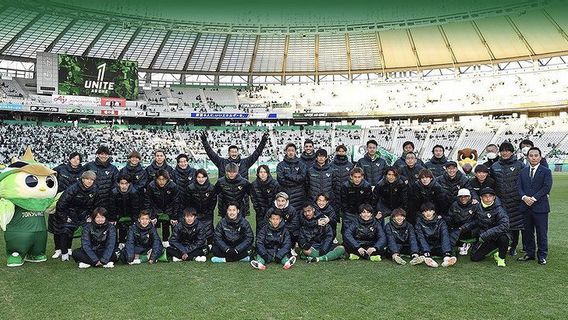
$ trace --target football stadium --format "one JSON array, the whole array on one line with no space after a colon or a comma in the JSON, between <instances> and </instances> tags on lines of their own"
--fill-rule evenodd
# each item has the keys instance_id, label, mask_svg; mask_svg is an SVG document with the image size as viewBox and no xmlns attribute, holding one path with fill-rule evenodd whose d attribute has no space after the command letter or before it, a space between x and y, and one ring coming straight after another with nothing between
<instances>
[{"instance_id":1,"label":"football stadium","mask_svg":"<svg viewBox=\"0 0 568 320\"><path fill-rule=\"evenodd\" d=\"M266 1L0 0L0 319L52 318L57 319L340 319L456 319L565 319L568 308L567 289L568 171L568 0L390 1Z\"/></svg>"}]
</instances>

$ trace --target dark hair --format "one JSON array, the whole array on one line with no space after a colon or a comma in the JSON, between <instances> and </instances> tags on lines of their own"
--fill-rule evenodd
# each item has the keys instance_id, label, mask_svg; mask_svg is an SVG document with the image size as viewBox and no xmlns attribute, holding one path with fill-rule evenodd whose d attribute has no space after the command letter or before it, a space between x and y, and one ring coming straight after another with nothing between
<instances>
[{"instance_id":1,"label":"dark hair","mask_svg":"<svg viewBox=\"0 0 568 320\"><path fill-rule=\"evenodd\" d=\"M120 182L121 180L125 180L129 183L133 182L132 181L132 179L131 175L127 174L122 174L122 176L121 174L117 180L117 182Z\"/></svg>"},{"instance_id":2,"label":"dark hair","mask_svg":"<svg viewBox=\"0 0 568 320\"><path fill-rule=\"evenodd\" d=\"M110 155L111 153L108 147L104 145L100 145L96 151L97 156L99 154L105 154Z\"/></svg>"},{"instance_id":3,"label":"dark hair","mask_svg":"<svg viewBox=\"0 0 568 320\"><path fill-rule=\"evenodd\" d=\"M185 158L187 162L188 160L189 162L189 158L187 154L181 153L183 154L179 154L176 158L176 162L179 163L180 161L180 159Z\"/></svg>"},{"instance_id":4,"label":"dark hair","mask_svg":"<svg viewBox=\"0 0 568 320\"><path fill-rule=\"evenodd\" d=\"M143 217L141 216L146 216L150 217L151 215L149 211L145 210L141 210L139 214L139 218Z\"/></svg>"},{"instance_id":5,"label":"dark hair","mask_svg":"<svg viewBox=\"0 0 568 320\"><path fill-rule=\"evenodd\" d=\"M374 212L373 207L369 204L363 203L365 204L361 204L358 209L359 214L363 212L363 211L367 211L372 213Z\"/></svg>"},{"instance_id":6,"label":"dark hair","mask_svg":"<svg viewBox=\"0 0 568 320\"><path fill-rule=\"evenodd\" d=\"M315 210L315 207L313 203L309 201L307 201L303 204L302 209L304 209L310 207L314 210Z\"/></svg>"},{"instance_id":7,"label":"dark hair","mask_svg":"<svg viewBox=\"0 0 568 320\"><path fill-rule=\"evenodd\" d=\"M202 168L198 169L197 168L195 176L197 177L198 174L204 175L203 176L208 178L208 174L206 170Z\"/></svg>"},{"instance_id":8,"label":"dark hair","mask_svg":"<svg viewBox=\"0 0 568 320\"><path fill-rule=\"evenodd\" d=\"M310 144L314 145L314 144L313 140L309 139L306 139L303 144L305 146L306 144Z\"/></svg>"},{"instance_id":9,"label":"dark hair","mask_svg":"<svg viewBox=\"0 0 568 320\"><path fill-rule=\"evenodd\" d=\"M326 150L322 148L321 148L317 150L315 154L316 154L316 158L318 156L322 156L327 158L328 155Z\"/></svg>"},{"instance_id":10,"label":"dark hair","mask_svg":"<svg viewBox=\"0 0 568 320\"><path fill-rule=\"evenodd\" d=\"M239 167L236 163L232 162L229 162L225 167L225 171L226 173L231 172L239 172Z\"/></svg>"},{"instance_id":11,"label":"dark hair","mask_svg":"<svg viewBox=\"0 0 568 320\"><path fill-rule=\"evenodd\" d=\"M391 217L394 217L398 215L402 215L402 216L406 217L406 211L404 209L400 208L395 208L397 209L392 210L391 215Z\"/></svg>"},{"instance_id":12,"label":"dark hair","mask_svg":"<svg viewBox=\"0 0 568 320\"><path fill-rule=\"evenodd\" d=\"M192 207L189 207L184 209L183 214L184 217L191 214L195 216L197 215L197 213L196 209Z\"/></svg>"},{"instance_id":13,"label":"dark hair","mask_svg":"<svg viewBox=\"0 0 568 320\"><path fill-rule=\"evenodd\" d=\"M363 175L364 177L364 172L362 168L358 167L353 167L355 168L351 169L350 174L351 176L357 173L359 173Z\"/></svg>"},{"instance_id":14,"label":"dark hair","mask_svg":"<svg viewBox=\"0 0 568 320\"><path fill-rule=\"evenodd\" d=\"M442 145L438 144L436 145L432 148L432 153L434 153L434 150L437 148L441 148L444 152L445 150L445 149Z\"/></svg>"},{"instance_id":15,"label":"dark hair","mask_svg":"<svg viewBox=\"0 0 568 320\"><path fill-rule=\"evenodd\" d=\"M403 144L403 150L407 145L411 145L414 151L415 148L414 143L411 141L405 141Z\"/></svg>"},{"instance_id":16,"label":"dark hair","mask_svg":"<svg viewBox=\"0 0 568 320\"><path fill-rule=\"evenodd\" d=\"M385 177L388 173L389 172L393 172L394 175L398 177L399 176L399 172L397 168L394 166L389 166L387 167L386 168L384 172L385 172Z\"/></svg>"},{"instance_id":17,"label":"dark hair","mask_svg":"<svg viewBox=\"0 0 568 320\"><path fill-rule=\"evenodd\" d=\"M107 209L106 209L103 207L96 207L93 211L90 216L93 223L97 215L100 215L106 218L106 217L108 213Z\"/></svg>"},{"instance_id":18,"label":"dark hair","mask_svg":"<svg viewBox=\"0 0 568 320\"><path fill-rule=\"evenodd\" d=\"M378 146L378 144L376 140L372 139L370 140L368 140L366 144L367 148L369 145L370 144L375 144L373 145Z\"/></svg>"},{"instance_id":19,"label":"dark hair","mask_svg":"<svg viewBox=\"0 0 568 320\"><path fill-rule=\"evenodd\" d=\"M411 152L407 152L405 155L405 160L407 156L410 155L414 155L412 156L416 157L416 155L412 150Z\"/></svg>"},{"instance_id":20,"label":"dark hair","mask_svg":"<svg viewBox=\"0 0 568 320\"><path fill-rule=\"evenodd\" d=\"M436 209L435 205L431 202L424 202L420 207L420 212L428 211L432 210L435 211Z\"/></svg>"},{"instance_id":21,"label":"dark hair","mask_svg":"<svg viewBox=\"0 0 568 320\"><path fill-rule=\"evenodd\" d=\"M325 197L323 198L327 201L329 201L329 199L330 199L328 194L323 192L319 193L318 193L315 198L316 200L320 197Z\"/></svg>"},{"instance_id":22,"label":"dark hair","mask_svg":"<svg viewBox=\"0 0 568 320\"><path fill-rule=\"evenodd\" d=\"M257 177L260 171L260 169L264 169L270 177L270 170L268 166L264 164L260 165L259 165L257 169Z\"/></svg>"},{"instance_id":23,"label":"dark hair","mask_svg":"<svg viewBox=\"0 0 568 320\"><path fill-rule=\"evenodd\" d=\"M431 170L427 169L424 169L420 170L418 175L418 179L421 179L425 177L429 177L433 179L434 179L434 176Z\"/></svg>"},{"instance_id":24,"label":"dark hair","mask_svg":"<svg viewBox=\"0 0 568 320\"><path fill-rule=\"evenodd\" d=\"M284 149L285 152L288 148L293 147L295 151L296 149L297 151L297 148L295 144L293 143L287 143Z\"/></svg>"},{"instance_id":25,"label":"dark hair","mask_svg":"<svg viewBox=\"0 0 568 320\"><path fill-rule=\"evenodd\" d=\"M514 147L510 142L506 141L507 142L503 142L499 147L499 152L507 150L511 152L514 152Z\"/></svg>"},{"instance_id":26,"label":"dark hair","mask_svg":"<svg viewBox=\"0 0 568 320\"><path fill-rule=\"evenodd\" d=\"M153 152L154 156L158 153L163 153L165 157L165 153L163 149L157 149Z\"/></svg>"},{"instance_id":27,"label":"dark hair","mask_svg":"<svg viewBox=\"0 0 568 320\"><path fill-rule=\"evenodd\" d=\"M236 202L232 201L228 203L226 207L227 209L231 206L234 206L238 209L236 210L240 210L239 206Z\"/></svg>"},{"instance_id":28,"label":"dark hair","mask_svg":"<svg viewBox=\"0 0 568 320\"><path fill-rule=\"evenodd\" d=\"M335 152L337 152L342 149L345 151L347 151L347 147L343 144L339 145L338 145L335 150L337 151Z\"/></svg>"},{"instance_id":29,"label":"dark hair","mask_svg":"<svg viewBox=\"0 0 568 320\"><path fill-rule=\"evenodd\" d=\"M163 169L158 169L155 176L155 179L159 179L157 178L162 177L168 180L170 179L170 176L167 170Z\"/></svg>"},{"instance_id":30,"label":"dark hair","mask_svg":"<svg viewBox=\"0 0 568 320\"><path fill-rule=\"evenodd\" d=\"M82 161L82 155L78 152L73 152L69 154L68 159L69 160L70 160L78 156L79 156L79 159L81 163Z\"/></svg>"},{"instance_id":31,"label":"dark hair","mask_svg":"<svg viewBox=\"0 0 568 320\"><path fill-rule=\"evenodd\" d=\"M527 156L529 152L530 154L530 151L536 150L537 152L538 150L539 156L542 156L542 154L541 150L537 147L532 147L528 150L527 154Z\"/></svg>"},{"instance_id":32,"label":"dark hair","mask_svg":"<svg viewBox=\"0 0 568 320\"><path fill-rule=\"evenodd\" d=\"M228 151L233 150L231 149L235 149L239 150L239 148L235 145L231 145L228 147Z\"/></svg>"},{"instance_id":33,"label":"dark hair","mask_svg":"<svg viewBox=\"0 0 568 320\"><path fill-rule=\"evenodd\" d=\"M521 141L519 145L519 147L520 149L522 145L529 145L530 147L534 147L534 143L531 140L525 139Z\"/></svg>"}]
</instances>

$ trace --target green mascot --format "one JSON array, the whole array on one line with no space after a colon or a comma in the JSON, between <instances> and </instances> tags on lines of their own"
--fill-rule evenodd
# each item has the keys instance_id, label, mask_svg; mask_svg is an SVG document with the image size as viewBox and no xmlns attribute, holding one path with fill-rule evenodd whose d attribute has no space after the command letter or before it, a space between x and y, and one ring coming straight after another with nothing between
<instances>
[{"instance_id":1,"label":"green mascot","mask_svg":"<svg viewBox=\"0 0 568 320\"><path fill-rule=\"evenodd\" d=\"M8 256L7 263L8 267L14 267L23 265L24 261L35 262L41 262L46 261L45 251L46 253L47 234L45 216L46 210L53 207L58 187L55 172L42 164L35 162L31 151L29 147L21 160L17 160L4 169L0 175L0 227L5 231L4 236L6 244L6 251Z\"/></svg>"}]
</instances>

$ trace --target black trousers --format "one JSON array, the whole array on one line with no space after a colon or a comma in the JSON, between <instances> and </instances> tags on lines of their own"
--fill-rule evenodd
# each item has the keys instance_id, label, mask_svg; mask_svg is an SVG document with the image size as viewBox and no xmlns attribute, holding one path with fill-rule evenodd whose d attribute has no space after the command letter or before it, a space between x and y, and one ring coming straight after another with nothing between
<instances>
[{"instance_id":1,"label":"black trousers","mask_svg":"<svg viewBox=\"0 0 568 320\"><path fill-rule=\"evenodd\" d=\"M193 251L188 252L188 260L191 260L199 256L204 256L208 254L208 251L206 246L204 247L198 248L193 250ZM172 246L166 248L166 251L168 258L173 257L175 257L179 259L182 259L183 253L179 250L176 248Z\"/></svg>"},{"instance_id":2,"label":"black trousers","mask_svg":"<svg viewBox=\"0 0 568 320\"><path fill-rule=\"evenodd\" d=\"M354 254L364 259L369 259L369 256L367 255L361 256L357 250L359 249L357 248L353 248L349 246L344 244L344 245L346 252L350 254ZM370 255L373 256L379 255L384 257L385 256L385 252L384 249L379 249L375 248L378 249ZM365 250L369 248L371 246L363 246L363 247Z\"/></svg>"},{"instance_id":3,"label":"black trousers","mask_svg":"<svg viewBox=\"0 0 568 320\"><path fill-rule=\"evenodd\" d=\"M56 241L56 248L61 250L62 254L66 254L68 253L68 249L72 247L73 236L69 236L66 234L57 234L59 235L54 235L54 241Z\"/></svg>"},{"instance_id":4,"label":"black trousers","mask_svg":"<svg viewBox=\"0 0 568 320\"><path fill-rule=\"evenodd\" d=\"M88 264L92 266L96 266L96 261L93 261L82 248L81 248L74 250L72 254L74 260L78 263L80 262ZM114 253L113 253L109 262L114 262L118 261L118 256ZM97 255L100 259L100 255L102 255L102 252L96 252Z\"/></svg>"},{"instance_id":5,"label":"black trousers","mask_svg":"<svg viewBox=\"0 0 568 320\"><path fill-rule=\"evenodd\" d=\"M505 234L503 234L494 240L487 241L479 245L479 243L475 244L472 251L471 256L471 261L480 261L484 259L492 250L499 249L499 256L501 259L505 259L507 251L509 244L509 237Z\"/></svg>"},{"instance_id":6,"label":"black trousers","mask_svg":"<svg viewBox=\"0 0 568 320\"><path fill-rule=\"evenodd\" d=\"M240 260L246 257L251 255L252 252L249 250L243 252L239 252L237 255L229 254L228 254L219 248L219 247L214 244L212 247L212 252L213 256L218 257L225 258L227 262L239 261Z\"/></svg>"}]
</instances>

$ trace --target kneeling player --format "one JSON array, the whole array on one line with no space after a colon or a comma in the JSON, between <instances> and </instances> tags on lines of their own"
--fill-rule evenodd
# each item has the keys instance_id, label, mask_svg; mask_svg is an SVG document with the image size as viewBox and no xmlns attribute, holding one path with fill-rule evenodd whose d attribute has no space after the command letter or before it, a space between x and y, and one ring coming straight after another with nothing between
<instances>
[{"instance_id":1,"label":"kneeling player","mask_svg":"<svg viewBox=\"0 0 568 320\"><path fill-rule=\"evenodd\" d=\"M356 220L351 222L347 227L344 234L344 243L346 251L350 254L349 257L350 260L357 260L361 258L367 259L373 261L381 261L381 254L383 254L386 243L386 237L379 221L375 219L372 206L369 204L364 204L359 207L359 216Z\"/></svg>"},{"instance_id":2,"label":"kneeling player","mask_svg":"<svg viewBox=\"0 0 568 320\"><path fill-rule=\"evenodd\" d=\"M114 226L106 220L107 212L106 208L97 207L91 215L91 221L84 226L81 238L81 248L72 252L73 259L79 263L79 268L100 267L113 268L118 258L116 254L116 230Z\"/></svg>"},{"instance_id":3,"label":"kneeling player","mask_svg":"<svg viewBox=\"0 0 568 320\"><path fill-rule=\"evenodd\" d=\"M419 249L418 244L413 226L406 220L406 212L401 208L397 208L393 210L392 209L390 221L385 226L385 231L387 239L389 253L395 262L401 265L405 265L406 261L400 255L411 255L412 257L410 264L413 265L419 264L425 261L423 257L419 255Z\"/></svg>"},{"instance_id":4,"label":"kneeling player","mask_svg":"<svg viewBox=\"0 0 568 320\"><path fill-rule=\"evenodd\" d=\"M206 244L206 231L204 225L196 219L197 213L195 208L186 208L183 212L183 217L179 223L174 227L172 235L170 239L170 246L166 250L168 257L171 257L173 262L185 261L189 261L193 260L199 262L205 262L208 252L208 248Z\"/></svg>"},{"instance_id":5,"label":"kneeling player","mask_svg":"<svg viewBox=\"0 0 568 320\"><path fill-rule=\"evenodd\" d=\"M426 202L420 207L421 214L417 218L415 229L420 248L425 258L424 261L430 267L438 267L438 263L431 256L444 256L442 266L446 267L454 265L457 261L456 257L452 256L452 249L446 223L442 218L436 214L434 204L430 202Z\"/></svg>"},{"instance_id":6,"label":"kneeling player","mask_svg":"<svg viewBox=\"0 0 568 320\"><path fill-rule=\"evenodd\" d=\"M129 264L138 264L145 262L152 264L159 260L166 261L161 240L153 223L151 223L149 211L141 211L139 215L138 221L131 226L128 233L125 246L122 252L122 261Z\"/></svg>"},{"instance_id":7,"label":"kneeling player","mask_svg":"<svg viewBox=\"0 0 568 320\"><path fill-rule=\"evenodd\" d=\"M250 224L240 213L236 203L228 203L226 214L216 226L214 236L214 243L212 249L213 256L211 262L217 263L222 262L229 262L238 261L249 262L252 251L254 236Z\"/></svg>"},{"instance_id":8,"label":"kneeling player","mask_svg":"<svg viewBox=\"0 0 568 320\"><path fill-rule=\"evenodd\" d=\"M262 270L266 269L266 264L272 262L282 263L284 269L290 269L294 264L296 260L295 256L290 257L290 252L292 247L291 238L289 232L285 226L280 209L271 210L270 216L267 223L262 226L257 235L256 244L256 250L257 252L256 259L251 262L252 267L256 269Z\"/></svg>"},{"instance_id":9,"label":"kneeling player","mask_svg":"<svg viewBox=\"0 0 568 320\"><path fill-rule=\"evenodd\" d=\"M303 214L300 218L300 228L299 245L301 249L300 258L304 259L308 262L330 261L339 259L345 254L345 250L343 246L337 246L333 244L334 236L329 217L322 214L316 217L314 207L311 203L307 203L303 209Z\"/></svg>"}]
</instances>

